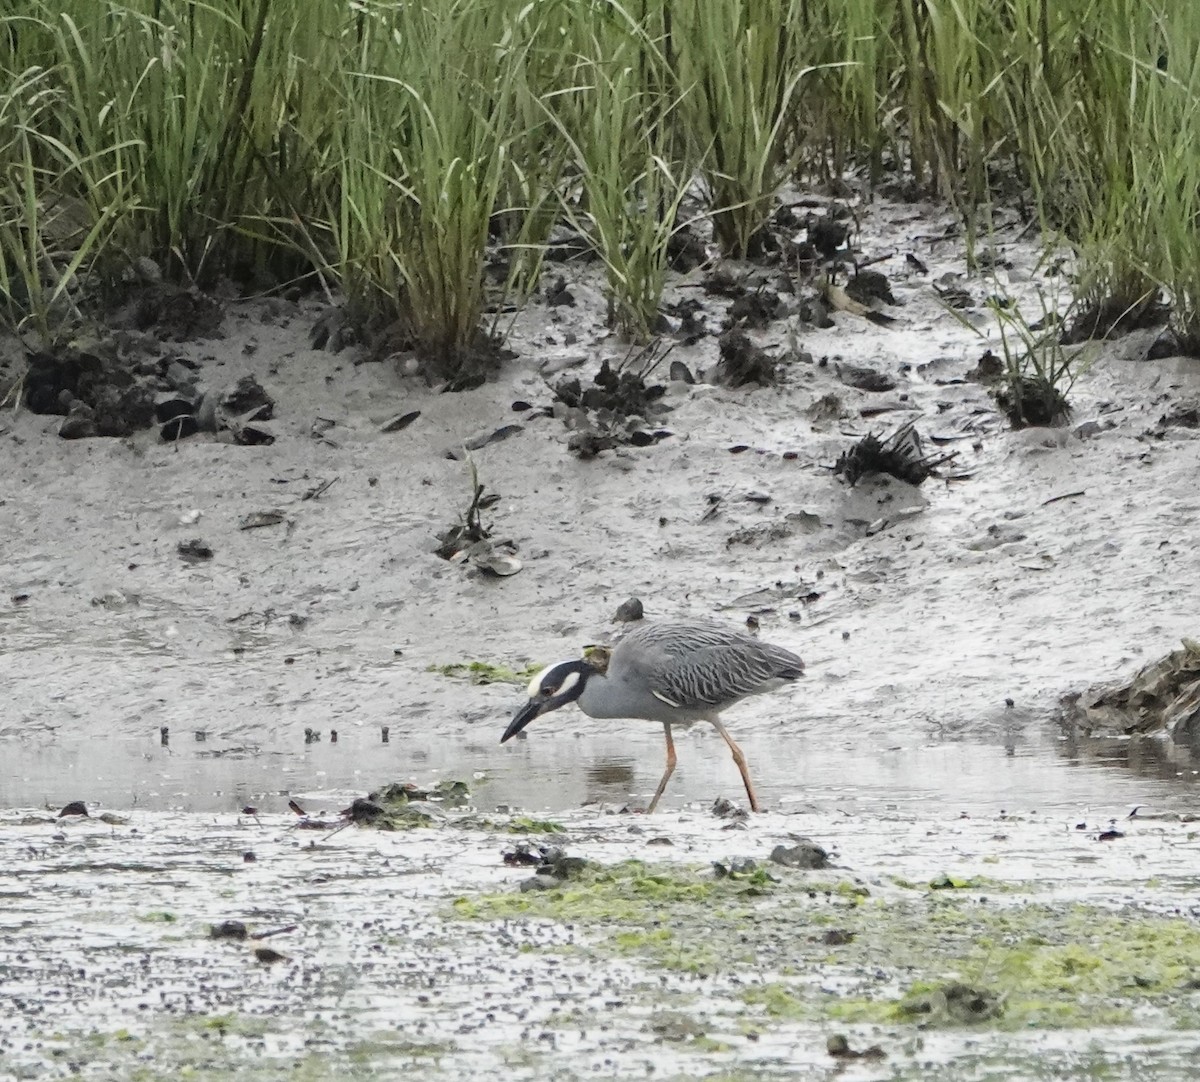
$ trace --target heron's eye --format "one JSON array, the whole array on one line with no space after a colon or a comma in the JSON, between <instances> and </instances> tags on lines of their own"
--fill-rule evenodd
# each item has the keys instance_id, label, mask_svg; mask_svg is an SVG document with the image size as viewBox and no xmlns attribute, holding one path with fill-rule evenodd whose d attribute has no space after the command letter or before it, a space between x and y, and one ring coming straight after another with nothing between
<instances>
[{"instance_id":1,"label":"heron's eye","mask_svg":"<svg viewBox=\"0 0 1200 1082\"><path fill-rule=\"evenodd\" d=\"M558 685L544 685L541 690L543 695L547 697L550 697L557 693L558 689Z\"/></svg>"}]
</instances>

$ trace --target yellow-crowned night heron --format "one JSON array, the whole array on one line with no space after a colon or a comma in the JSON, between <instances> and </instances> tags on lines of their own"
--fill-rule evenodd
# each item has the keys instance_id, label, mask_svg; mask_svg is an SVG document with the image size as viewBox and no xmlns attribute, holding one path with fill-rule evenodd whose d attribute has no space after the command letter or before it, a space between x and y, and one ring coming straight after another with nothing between
<instances>
[{"instance_id":1,"label":"yellow-crowned night heron","mask_svg":"<svg viewBox=\"0 0 1200 1082\"><path fill-rule=\"evenodd\" d=\"M529 700L516 714L501 738L501 744L523 730L534 718L575 701L589 717L645 719L664 724L667 749L666 769L647 811L652 813L665 789L677 762L671 727L707 720L715 727L729 747L740 772L752 810L760 810L743 752L718 718L721 712L745 697L775 689L804 675L804 663L797 654L719 625L699 623L645 624L626 634L612 651L598 651L582 660L561 661L541 671L529 685Z\"/></svg>"}]
</instances>

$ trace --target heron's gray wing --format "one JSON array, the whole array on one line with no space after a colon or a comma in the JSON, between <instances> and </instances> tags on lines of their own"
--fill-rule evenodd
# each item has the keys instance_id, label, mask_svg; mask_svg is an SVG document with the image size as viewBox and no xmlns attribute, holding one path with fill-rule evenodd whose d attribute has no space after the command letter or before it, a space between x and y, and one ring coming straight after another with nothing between
<instances>
[{"instance_id":1,"label":"heron's gray wing","mask_svg":"<svg viewBox=\"0 0 1200 1082\"><path fill-rule=\"evenodd\" d=\"M803 675L803 664L800 658L788 651L749 639L729 643L705 646L679 653L661 653L645 668L651 692L669 704L685 709L699 710L727 705L747 696L771 690Z\"/></svg>"}]
</instances>

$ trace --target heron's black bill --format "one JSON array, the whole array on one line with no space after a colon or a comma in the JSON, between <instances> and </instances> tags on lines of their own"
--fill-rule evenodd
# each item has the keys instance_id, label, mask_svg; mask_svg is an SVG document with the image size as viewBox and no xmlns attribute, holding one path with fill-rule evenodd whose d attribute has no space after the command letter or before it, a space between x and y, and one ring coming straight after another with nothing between
<instances>
[{"instance_id":1,"label":"heron's black bill","mask_svg":"<svg viewBox=\"0 0 1200 1082\"><path fill-rule=\"evenodd\" d=\"M500 742L504 743L519 733L533 720L538 716L544 704L536 700L530 700L515 715L502 736Z\"/></svg>"}]
</instances>

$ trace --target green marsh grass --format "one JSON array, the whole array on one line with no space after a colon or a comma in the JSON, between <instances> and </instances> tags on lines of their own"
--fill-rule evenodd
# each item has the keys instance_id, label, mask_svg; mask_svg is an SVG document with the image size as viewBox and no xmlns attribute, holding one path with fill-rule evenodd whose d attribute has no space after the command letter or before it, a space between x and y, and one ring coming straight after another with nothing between
<instances>
[{"instance_id":1,"label":"green marsh grass","mask_svg":"<svg viewBox=\"0 0 1200 1082\"><path fill-rule=\"evenodd\" d=\"M582 38L568 88L550 97L546 105L567 146L577 182L565 185L560 194L564 215L588 238L605 267L610 321L635 341L648 342L657 319L668 266L668 242L676 229L679 208L692 182L693 171L679 125L679 99L671 97L664 58L655 41L621 11L613 11Z\"/></svg>"},{"instance_id":2,"label":"green marsh grass","mask_svg":"<svg viewBox=\"0 0 1200 1082\"><path fill-rule=\"evenodd\" d=\"M481 325L485 305L484 258L493 216L500 209L516 222L509 234L524 252L542 240L549 227L545 211L549 193L543 162L529 152L527 126L533 119L526 80L526 56L539 31L536 5L461 0L445 5L365 4L357 67L344 72L340 98L345 119L335 136L339 172L328 226L337 253L335 265L351 305L363 316L381 314L402 320L429 372L450 379L488 352ZM501 206L505 194L517 196L514 204Z\"/></svg>"},{"instance_id":3,"label":"green marsh grass","mask_svg":"<svg viewBox=\"0 0 1200 1082\"><path fill-rule=\"evenodd\" d=\"M812 71L801 62L800 43L803 5L800 0L766 0L756 4L740 0L677 0L669 6L672 15L667 60L678 81L682 114L707 191L714 233L724 254L743 259L751 250L752 240L770 216L776 192L794 168L799 151L786 140L793 101L804 78Z\"/></svg>"},{"instance_id":4,"label":"green marsh grass","mask_svg":"<svg viewBox=\"0 0 1200 1082\"><path fill-rule=\"evenodd\" d=\"M535 289L548 234L563 218L585 234L604 263L612 321L633 339L647 339L655 325L666 271L666 252L684 195L703 186L716 242L727 255L750 252L782 182L817 176L838 185L845 170L891 175L952 202L966 226L969 250L996 194L1032 207L1047 237L1075 249L1076 300L1127 325L1166 295L1179 339L1194 349L1200 336L1200 154L1200 13L1180 0L403 0L362 0L346 5L273 0L29 0L0 6L0 311L5 323L53 335L80 318L75 306L113 286L136 258L148 255L175 281L207 285L224 276L268 286L304 275L341 290L358 321L402 327L432 375L453 380L461 366L487 366L497 315ZM484 261L499 256L507 266L489 285Z\"/></svg>"}]
</instances>

